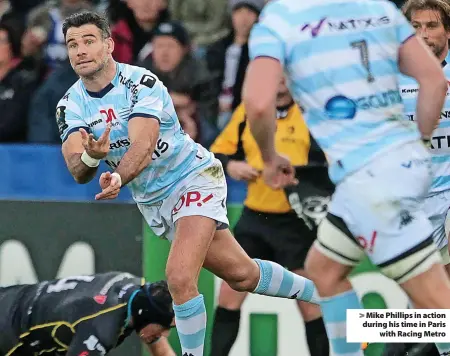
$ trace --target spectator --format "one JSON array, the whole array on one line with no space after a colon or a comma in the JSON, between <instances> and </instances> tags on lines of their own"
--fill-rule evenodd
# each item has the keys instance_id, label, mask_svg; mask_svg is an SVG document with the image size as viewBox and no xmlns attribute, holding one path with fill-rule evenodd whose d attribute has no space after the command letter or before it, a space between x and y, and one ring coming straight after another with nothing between
<instances>
[{"instance_id":1,"label":"spectator","mask_svg":"<svg viewBox=\"0 0 450 356\"><path fill-rule=\"evenodd\" d=\"M92 9L90 2L86 0L61 0L57 3L53 2L46 3L37 7L30 13L26 31L22 41L22 52L25 57L43 58L44 62L49 70L53 70L67 58L67 52L62 31L62 25L64 18L79 11Z\"/></svg>"},{"instance_id":2,"label":"spectator","mask_svg":"<svg viewBox=\"0 0 450 356\"><path fill-rule=\"evenodd\" d=\"M220 114L218 124L220 130L228 123L232 113L241 102L241 91L247 66L249 62L248 41L251 28L255 24L264 5L264 0L230 0L230 7L232 14L232 21L234 34L233 41L226 49L222 87L221 93L219 99Z\"/></svg>"},{"instance_id":3,"label":"spectator","mask_svg":"<svg viewBox=\"0 0 450 356\"><path fill-rule=\"evenodd\" d=\"M182 23L186 28L192 40L194 52L197 58L207 59L209 70L216 70L217 57L219 61L223 58L225 47L224 42L231 33L231 29L229 15L227 9L228 0L170 0L169 4L171 14L173 19Z\"/></svg>"},{"instance_id":4,"label":"spectator","mask_svg":"<svg viewBox=\"0 0 450 356\"><path fill-rule=\"evenodd\" d=\"M169 13L167 9L167 0L126 0L126 7L124 3L115 4L114 13L110 13L110 16L113 20L120 16L119 20L112 28L112 36L115 42L115 48L113 54L115 60L124 63L131 64L144 59L152 50L144 45L150 43L154 30L162 22L169 20ZM121 11L123 15L118 15L117 10Z\"/></svg>"},{"instance_id":5,"label":"spectator","mask_svg":"<svg viewBox=\"0 0 450 356\"><path fill-rule=\"evenodd\" d=\"M0 110L1 114L0 119L0 142L24 142L26 138L27 123L26 119L29 101L35 84L35 78L33 74L22 67L22 63L20 57L20 39L17 32L11 27L6 24L0 24Z\"/></svg>"},{"instance_id":6,"label":"spectator","mask_svg":"<svg viewBox=\"0 0 450 356\"><path fill-rule=\"evenodd\" d=\"M0 0L0 22L8 24L12 27L22 36L24 30L24 26L25 16L13 8L11 2L8 0Z\"/></svg>"},{"instance_id":7,"label":"spectator","mask_svg":"<svg viewBox=\"0 0 450 356\"><path fill-rule=\"evenodd\" d=\"M206 120L215 121L217 113L217 99L218 91L214 87L214 81L203 62L193 58L190 51L190 42L188 34L185 28L177 22L167 22L159 25L154 34L152 42L153 52L140 65L154 72L168 89L173 101L183 129L195 140L200 142L200 132L201 121Z\"/></svg>"},{"instance_id":8,"label":"spectator","mask_svg":"<svg viewBox=\"0 0 450 356\"><path fill-rule=\"evenodd\" d=\"M58 102L69 88L78 80L78 77L71 67L69 60L66 60L61 66L53 71L46 80L39 88L33 96L28 115L28 134L27 141L35 143L57 144L61 144L58 128L55 121L55 109Z\"/></svg>"}]
</instances>

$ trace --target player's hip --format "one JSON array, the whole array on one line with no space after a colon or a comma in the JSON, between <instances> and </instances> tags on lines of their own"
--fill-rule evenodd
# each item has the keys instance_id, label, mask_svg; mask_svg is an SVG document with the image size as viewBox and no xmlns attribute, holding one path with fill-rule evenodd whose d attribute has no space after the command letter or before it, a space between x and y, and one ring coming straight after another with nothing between
<instances>
[{"instance_id":1,"label":"player's hip","mask_svg":"<svg viewBox=\"0 0 450 356\"><path fill-rule=\"evenodd\" d=\"M214 155L200 146L200 149L191 152L181 160L179 159L172 162L167 161L165 165L160 164L148 167L139 177L131 182L129 186L131 190L134 201L139 204L147 204L152 205L164 200L171 196L183 182L188 181L197 175L209 166L215 163Z\"/></svg>"},{"instance_id":2,"label":"player's hip","mask_svg":"<svg viewBox=\"0 0 450 356\"><path fill-rule=\"evenodd\" d=\"M210 164L203 166L201 170L196 171L178 183L169 195L165 199L154 204L137 204L140 210L150 227L158 236L165 235L170 240L172 240L176 221L182 217L195 215L207 217L217 221L217 228L227 227L228 223L226 206L227 190L227 186L224 172L220 161L214 159Z\"/></svg>"},{"instance_id":3,"label":"player's hip","mask_svg":"<svg viewBox=\"0 0 450 356\"><path fill-rule=\"evenodd\" d=\"M415 133L413 132L408 135L401 135L396 138L388 135L386 140L369 142L365 145L360 147L355 147L351 150L346 150L338 155L334 152L329 154L330 159L329 170L330 179L336 184L340 183L352 175L363 169L374 162L378 165L394 165L396 161L401 161L408 158L418 160L427 160L431 162L431 157L427 150Z\"/></svg>"}]
</instances>

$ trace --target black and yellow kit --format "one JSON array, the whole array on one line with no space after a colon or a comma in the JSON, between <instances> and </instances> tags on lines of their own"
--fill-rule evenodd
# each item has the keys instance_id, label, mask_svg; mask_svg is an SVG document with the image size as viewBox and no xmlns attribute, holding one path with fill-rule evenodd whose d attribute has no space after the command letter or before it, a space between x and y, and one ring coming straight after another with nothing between
<instances>
[{"instance_id":1,"label":"black and yellow kit","mask_svg":"<svg viewBox=\"0 0 450 356\"><path fill-rule=\"evenodd\" d=\"M51 281L47 281L32 285L22 285L0 288L0 303L2 312L0 316L0 355L24 356L37 355L98 356L103 355L123 342L126 337L134 330L125 326L127 318L127 303L133 293L140 288L143 283L142 279L128 273L112 272L88 276L81 276Z\"/></svg>"},{"instance_id":2,"label":"black and yellow kit","mask_svg":"<svg viewBox=\"0 0 450 356\"><path fill-rule=\"evenodd\" d=\"M249 255L253 258L260 258L275 261L292 270L302 267L308 251L316 236L316 225L307 224L306 215L293 212L300 209L289 202L288 197L294 196L305 202L308 198L309 186L300 182L298 187L287 190L274 190L265 184L264 179L260 176L254 181L248 182L248 189L242 215L234 230L235 238ZM277 107L277 127L275 137L275 147L277 152L286 156L290 159L292 165L298 168L301 175L311 177L309 164L313 163L314 176L310 179L315 180L318 173L328 181L325 156L312 138L304 120L300 108L293 103L285 107ZM229 160L245 161L252 167L261 172L263 168L263 162L259 148L250 131L243 103L236 110L227 126L213 144L211 150L222 163L226 171ZM322 194L325 200L328 192ZM303 188L307 187L306 194ZM304 208L302 212L308 211Z\"/></svg>"},{"instance_id":3,"label":"black and yellow kit","mask_svg":"<svg viewBox=\"0 0 450 356\"><path fill-rule=\"evenodd\" d=\"M211 151L221 160L226 171L226 159L245 161L258 171L262 171L263 163L260 151L247 123L244 105L240 104L234 112L230 121L211 147ZM290 159L292 166L302 166L307 164L310 145L310 135L299 108L295 103L283 108L278 108L277 130L275 136L275 145L277 152L286 155ZM283 190L273 190L264 183L263 178L259 176L256 180L248 183L248 191L244 206L256 211L270 213L285 213L291 210L289 203Z\"/></svg>"}]
</instances>

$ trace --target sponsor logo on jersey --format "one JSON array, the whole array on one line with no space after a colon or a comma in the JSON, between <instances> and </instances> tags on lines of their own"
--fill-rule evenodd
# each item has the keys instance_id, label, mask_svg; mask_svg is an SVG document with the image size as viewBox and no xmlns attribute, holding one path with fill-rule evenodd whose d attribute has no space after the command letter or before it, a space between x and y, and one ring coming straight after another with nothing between
<instances>
[{"instance_id":1,"label":"sponsor logo on jersey","mask_svg":"<svg viewBox=\"0 0 450 356\"><path fill-rule=\"evenodd\" d=\"M61 136L68 127L68 125L65 120L65 112L66 106L58 106L56 112L56 118L58 129Z\"/></svg>"},{"instance_id":2,"label":"sponsor logo on jersey","mask_svg":"<svg viewBox=\"0 0 450 356\"><path fill-rule=\"evenodd\" d=\"M353 119L356 115L357 110L365 110L385 108L391 106L402 103L402 99L398 90L390 90L383 92L374 94L369 96L365 96L353 99L340 95L330 98L325 105L325 110L329 118L341 120Z\"/></svg>"},{"instance_id":3,"label":"sponsor logo on jersey","mask_svg":"<svg viewBox=\"0 0 450 356\"><path fill-rule=\"evenodd\" d=\"M118 149L121 148L130 146L131 142L130 141L127 137L126 139L119 139L112 143L110 143L110 150Z\"/></svg>"},{"instance_id":4,"label":"sponsor logo on jersey","mask_svg":"<svg viewBox=\"0 0 450 356\"><path fill-rule=\"evenodd\" d=\"M372 28L376 28L382 26L390 24L391 22L390 18L386 16L381 17L361 18L353 18L341 20L335 20L329 19L325 17L314 23L308 23L302 26L300 30L303 32L310 31L312 37L316 37L323 30L328 30L329 33L336 32L345 31L364 30Z\"/></svg>"},{"instance_id":5,"label":"sponsor logo on jersey","mask_svg":"<svg viewBox=\"0 0 450 356\"><path fill-rule=\"evenodd\" d=\"M126 77L120 71L119 76L119 82L127 88L130 89L130 90L133 95L137 95L138 91L138 84L136 84L130 79Z\"/></svg>"}]
</instances>

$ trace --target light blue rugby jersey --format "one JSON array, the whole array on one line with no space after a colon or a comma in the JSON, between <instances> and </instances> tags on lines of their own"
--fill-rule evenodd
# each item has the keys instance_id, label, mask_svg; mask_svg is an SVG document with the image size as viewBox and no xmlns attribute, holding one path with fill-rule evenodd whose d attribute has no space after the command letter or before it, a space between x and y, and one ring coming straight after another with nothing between
<instances>
[{"instance_id":1,"label":"light blue rugby jersey","mask_svg":"<svg viewBox=\"0 0 450 356\"><path fill-rule=\"evenodd\" d=\"M431 141L432 147L432 160L435 176L430 191L430 195L450 188L450 91L448 90L444 106L441 113L439 125L435 130ZM415 117L418 91L418 84L414 78L402 75L400 77L400 92L402 96L405 108L405 118L411 121L415 121ZM446 58L442 66L448 81L450 78L450 52Z\"/></svg>"},{"instance_id":2,"label":"light blue rugby jersey","mask_svg":"<svg viewBox=\"0 0 450 356\"><path fill-rule=\"evenodd\" d=\"M113 168L118 166L120 161L130 146L130 140L128 136L128 122L134 117L145 117L151 120L157 119L160 123L160 132L151 163L141 174L128 184L135 201L144 204L149 204L157 202L168 196L175 188L177 183L195 170L200 169L210 163L215 158L212 154L200 145L196 143L182 130L171 99L167 89L155 75L146 69L116 62L117 68L116 75L111 83L101 91L96 93L88 92L80 79L71 87L57 105L57 120L62 141L65 141L71 133L77 131L82 127L92 133L96 139L104 132L107 123L111 123L112 127L110 135L110 150L105 160L107 164Z\"/></svg>"},{"instance_id":3,"label":"light blue rugby jersey","mask_svg":"<svg viewBox=\"0 0 450 356\"><path fill-rule=\"evenodd\" d=\"M329 176L336 183L366 164L376 156L394 147L421 138L416 124L402 119L403 106L398 87L398 54L401 44L415 34L414 30L399 10L389 1L355 0L276 0L265 6L258 23L253 27L249 43L250 57L268 56L280 61L288 78L289 87L295 99L305 110L305 119L312 133L326 154L330 163Z\"/></svg>"}]
</instances>

